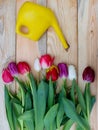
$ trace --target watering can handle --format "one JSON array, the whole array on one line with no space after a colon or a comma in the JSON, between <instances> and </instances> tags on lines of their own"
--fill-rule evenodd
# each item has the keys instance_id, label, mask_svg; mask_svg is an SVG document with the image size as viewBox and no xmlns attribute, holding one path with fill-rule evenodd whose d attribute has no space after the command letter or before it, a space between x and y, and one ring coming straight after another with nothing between
<instances>
[{"instance_id":1,"label":"watering can handle","mask_svg":"<svg viewBox=\"0 0 98 130\"><path fill-rule=\"evenodd\" d=\"M17 32L23 36L28 36L30 32L29 28L27 26L20 24L21 25L17 25L17 27L16 32Z\"/></svg>"}]
</instances>

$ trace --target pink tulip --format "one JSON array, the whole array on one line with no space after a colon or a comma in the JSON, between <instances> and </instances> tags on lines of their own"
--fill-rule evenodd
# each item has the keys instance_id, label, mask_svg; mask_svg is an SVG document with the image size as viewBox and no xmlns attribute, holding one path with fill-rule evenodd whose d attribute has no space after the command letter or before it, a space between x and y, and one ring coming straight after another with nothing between
<instances>
[{"instance_id":1,"label":"pink tulip","mask_svg":"<svg viewBox=\"0 0 98 130\"><path fill-rule=\"evenodd\" d=\"M30 67L27 62L20 62L17 64L18 72L21 74L25 74L29 72L30 72L31 68L30 70Z\"/></svg>"},{"instance_id":2,"label":"pink tulip","mask_svg":"<svg viewBox=\"0 0 98 130\"><path fill-rule=\"evenodd\" d=\"M7 68L6 68L4 69L3 70L2 75L2 79L5 83L9 83L13 82L14 79Z\"/></svg>"},{"instance_id":3,"label":"pink tulip","mask_svg":"<svg viewBox=\"0 0 98 130\"><path fill-rule=\"evenodd\" d=\"M48 68L53 64L54 58L53 58L48 54L44 54L46 55L42 55L40 59L40 64L43 69L47 69Z\"/></svg>"}]
</instances>

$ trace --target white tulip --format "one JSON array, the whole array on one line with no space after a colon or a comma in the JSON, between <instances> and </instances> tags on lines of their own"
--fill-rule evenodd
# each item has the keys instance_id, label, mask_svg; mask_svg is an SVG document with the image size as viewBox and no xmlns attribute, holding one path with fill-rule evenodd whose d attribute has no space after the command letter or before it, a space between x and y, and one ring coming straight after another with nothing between
<instances>
[{"instance_id":1,"label":"white tulip","mask_svg":"<svg viewBox=\"0 0 98 130\"><path fill-rule=\"evenodd\" d=\"M68 76L69 81L70 80L77 79L76 70L74 66L73 65L69 65L68 68L69 75Z\"/></svg>"},{"instance_id":2,"label":"white tulip","mask_svg":"<svg viewBox=\"0 0 98 130\"><path fill-rule=\"evenodd\" d=\"M40 63L38 58L36 58L34 62L34 70L38 72L42 69L41 68Z\"/></svg>"}]
</instances>

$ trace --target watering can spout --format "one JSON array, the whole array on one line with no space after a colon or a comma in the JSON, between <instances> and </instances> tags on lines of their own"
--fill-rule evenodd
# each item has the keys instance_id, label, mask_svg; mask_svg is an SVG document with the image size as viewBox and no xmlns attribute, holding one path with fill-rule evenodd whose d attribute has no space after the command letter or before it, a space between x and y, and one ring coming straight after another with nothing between
<instances>
[{"instance_id":1,"label":"watering can spout","mask_svg":"<svg viewBox=\"0 0 98 130\"><path fill-rule=\"evenodd\" d=\"M32 40L37 41L41 38L41 36L45 33L48 28L52 26L57 34L64 48L67 49L68 47L68 45L60 28L56 18L54 14L50 9L40 5L30 2L25 2L20 9L18 14L16 28L16 33L17 33Z\"/></svg>"},{"instance_id":2,"label":"watering can spout","mask_svg":"<svg viewBox=\"0 0 98 130\"><path fill-rule=\"evenodd\" d=\"M65 49L67 49L69 46L67 42L68 41L66 41L64 36L58 23L56 19L55 19L52 25L52 26L54 29L62 44Z\"/></svg>"}]
</instances>

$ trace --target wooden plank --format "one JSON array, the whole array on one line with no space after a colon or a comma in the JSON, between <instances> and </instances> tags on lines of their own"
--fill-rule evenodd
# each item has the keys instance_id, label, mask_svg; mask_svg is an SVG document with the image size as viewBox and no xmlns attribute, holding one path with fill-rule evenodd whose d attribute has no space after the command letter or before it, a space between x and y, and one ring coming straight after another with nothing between
<instances>
[{"instance_id":1,"label":"wooden plank","mask_svg":"<svg viewBox=\"0 0 98 130\"><path fill-rule=\"evenodd\" d=\"M38 42L38 46L40 55L46 54L47 52L47 31ZM47 6L46 3L47 0L37 0L37 3L44 6Z\"/></svg>"},{"instance_id":2,"label":"wooden plank","mask_svg":"<svg viewBox=\"0 0 98 130\"><path fill-rule=\"evenodd\" d=\"M27 61L32 67L32 71L35 77L39 77L38 73L35 72L33 68L34 61L36 57L39 57L38 42L33 42L35 41L30 40L19 35L17 35L17 48L16 46L17 53L17 57L16 55L17 62L23 60L23 61ZM17 0L17 14L18 12L19 9L26 0ZM35 0L30 0L28 1L37 2L36 0Z\"/></svg>"},{"instance_id":3,"label":"wooden plank","mask_svg":"<svg viewBox=\"0 0 98 130\"><path fill-rule=\"evenodd\" d=\"M70 46L70 48L68 52L66 52L62 45L61 44L61 43L56 34L52 28L49 29L47 39L47 52L53 55L54 57L55 55L55 63L57 64L59 62L63 62L73 64L77 67L77 0L64 0L56 1L58 0L51 1L53 0L47 0L47 6L51 8L54 12L57 17L59 23L62 30L67 41Z\"/></svg>"},{"instance_id":4,"label":"wooden plank","mask_svg":"<svg viewBox=\"0 0 98 130\"><path fill-rule=\"evenodd\" d=\"M96 79L94 83L93 83L91 88L92 92L92 94L97 95L98 95L98 88L97 90L98 82L98 55L97 57L98 49L98 17L97 11L98 9L98 0L78 0L78 34L78 44L79 42L78 51L78 61L79 83L82 88L84 85L84 81L83 83L82 77L81 75L84 68L89 65L89 66L93 67L96 73ZM98 122L98 114L96 114L98 107L98 101L97 101L95 106L94 107L91 118L91 124L92 130L94 130L98 129L98 125L97 120ZM83 87L82 89L84 89ZM98 97L97 98L98 100Z\"/></svg>"},{"instance_id":5,"label":"wooden plank","mask_svg":"<svg viewBox=\"0 0 98 130\"><path fill-rule=\"evenodd\" d=\"M51 55L55 56L55 63L56 65L61 62L64 62L68 64L73 64L77 69L78 64L76 63L78 62L77 59L77 46L78 48L77 43L78 43L77 36L77 32L78 28L76 27L78 27L77 20L77 0L59 0L61 1L53 0L55 1L51 0L47 0L47 7L51 8L54 12L58 20L60 26L67 41L70 46L69 50L67 51L69 52L65 51L65 50L62 45L56 34L52 28L51 27L48 31L47 38L47 53L51 54ZM73 126L71 130L75 129ZM61 83L60 81L59 83Z\"/></svg>"},{"instance_id":6,"label":"wooden plank","mask_svg":"<svg viewBox=\"0 0 98 130\"><path fill-rule=\"evenodd\" d=\"M0 75L2 72L3 67L5 67L7 62L10 60L15 60L15 8L16 0L0 0ZM9 126L7 121L6 116L4 101L4 89L2 80L0 77L0 130L9 130Z\"/></svg>"}]
</instances>

